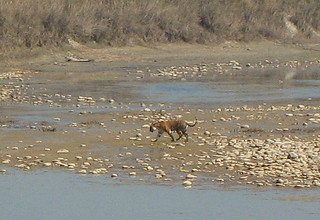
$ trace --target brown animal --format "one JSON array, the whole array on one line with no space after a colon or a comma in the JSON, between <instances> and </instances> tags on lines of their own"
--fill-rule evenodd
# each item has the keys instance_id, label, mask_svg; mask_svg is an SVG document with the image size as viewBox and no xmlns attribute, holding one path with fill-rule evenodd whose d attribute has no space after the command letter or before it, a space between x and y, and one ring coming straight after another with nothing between
<instances>
[{"instance_id":1,"label":"brown animal","mask_svg":"<svg viewBox=\"0 0 320 220\"><path fill-rule=\"evenodd\" d=\"M172 134L174 131L178 133L179 136L177 140L176 141L177 141L184 135L186 138L186 143L188 140L188 134L186 133L187 131L188 126L193 127L197 124L197 118L194 124L190 124L184 120L171 120L165 121L155 122L150 125L150 132L153 132L154 130L158 130L158 133L157 138L153 141L155 142L159 139L164 132L169 133L167 134L171 137L172 141L175 141L175 140Z\"/></svg>"}]
</instances>

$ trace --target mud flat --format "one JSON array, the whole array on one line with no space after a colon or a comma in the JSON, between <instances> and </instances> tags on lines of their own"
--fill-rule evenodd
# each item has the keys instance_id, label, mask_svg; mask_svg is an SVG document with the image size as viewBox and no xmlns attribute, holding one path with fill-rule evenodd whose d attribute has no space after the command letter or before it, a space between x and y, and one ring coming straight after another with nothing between
<instances>
[{"instance_id":1,"label":"mud flat","mask_svg":"<svg viewBox=\"0 0 320 220\"><path fill-rule=\"evenodd\" d=\"M307 188L320 186L319 155L320 146L319 127L320 120L319 53L315 44L310 50L305 47L290 46L264 42L264 45L258 44L243 45L235 44L216 47L200 46L198 48L189 46L168 48L138 48L110 49L109 54L118 58L111 62L102 59L86 63L71 63L62 59L59 54L43 57L37 61L28 62L24 61L10 62L4 64L8 70L1 73L0 158L2 174L8 173L7 168L12 167L24 170L47 169L51 170L62 169L81 175L104 176L110 179L166 185L177 185L188 188L206 185L276 187L284 187ZM149 132L149 125L151 121L181 118L192 121L197 117L199 124L189 130L190 140L187 144L183 141L171 143L169 137L163 136L156 144L151 141L156 135ZM85 55L85 51L78 51L79 54Z\"/></svg>"}]
</instances>

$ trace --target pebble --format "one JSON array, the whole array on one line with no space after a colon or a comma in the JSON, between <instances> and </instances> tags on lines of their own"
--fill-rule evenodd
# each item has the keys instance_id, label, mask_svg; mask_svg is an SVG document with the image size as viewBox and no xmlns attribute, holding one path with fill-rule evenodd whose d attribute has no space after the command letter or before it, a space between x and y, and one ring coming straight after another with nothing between
<instances>
[{"instance_id":1,"label":"pebble","mask_svg":"<svg viewBox=\"0 0 320 220\"><path fill-rule=\"evenodd\" d=\"M163 175L162 175L158 173L156 173L155 176L156 179L160 179L163 178Z\"/></svg>"},{"instance_id":2,"label":"pebble","mask_svg":"<svg viewBox=\"0 0 320 220\"><path fill-rule=\"evenodd\" d=\"M9 164L10 162L10 160L8 159L4 160L3 159L2 164Z\"/></svg>"},{"instance_id":3,"label":"pebble","mask_svg":"<svg viewBox=\"0 0 320 220\"><path fill-rule=\"evenodd\" d=\"M293 159L293 160L298 158L299 156L297 153L293 152L289 152L288 155L288 159Z\"/></svg>"},{"instance_id":4,"label":"pebble","mask_svg":"<svg viewBox=\"0 0 320 220\"><path fill-rule=\"evenodd\" d=\"M29 170L30 168L28 165L24 164L16 164L15 167L23 169Z\"/></svg>"},{"instance_id":5,"label":"pebble","mask_svg":"<svg viewBox=\"0 0 320 220\"><path fill-rule=\"evenodd\" d=\"M240 125L240 128L244 128L249 129L251 127L249 125L243 124L245 125Z\"/></svg>"},{"instance_id":6,"label":"pebble","mask_svg":"<svg viewBox=\"0 0 320 220\"><path fill-rule=\"evenodd\" d=\"M196 179L198 177L196 176L191 174L187 174L186 179Z\"/></svg>"},{"instance_id":7,"label":"pebble","mask_svg":"<svg viewBox=\"0 0 320 220\"><path fill-rule=\"evenodd\" d=\"M77 172L80 174L87 174L87 170L83 169L82 169Z\"/></svg>"},{"instance_id":8,"label":"pebble","mask_svg":"<svg viewBox=\"0 0 320 220\"><path fill-rule=\"evenodd\" d=\"M153 171L155 169L153 167L149 166L148 165L146 169L149 171Z\"/></svg>"},{"instance_id":9,"label":"pebble","mask_svg":"<svg viewBox=\"0 0 320 220\"><path fill-rule=\"evenodd\" d=\"M56 152L59 154L64 154L69 153L69 150L65 149L60 149Z\"/></svg>"},{"instance_id":10,"label":"pebble","mask_svg":"<svg viewBox=\"0 0 320 220\"><path fill-rule=\"evenodd\" d=\"M53 164L49 162L46 162L42 164L46 167L49 167Z\"/></svg>"},{"instance_id":11,"label":"pebble","mask_svg":"<svg viewBox=\"0 0 320 220\"><path fill-rule=\"evenodd\" d=\"M191 187L192 186L192 182L189 180L187 180L183 182L183 186L187 187Z\"/></svg>"},{"instance_id":12,"label":"pebble","mask_svg":"<svg viewBox=\"0 0 320 220\"><path fill-rule=\"evenodd\" d=\"M232 69L238 70L242 70L242 67L238 66L233 66Z\"/></svg>"}]
</instances>

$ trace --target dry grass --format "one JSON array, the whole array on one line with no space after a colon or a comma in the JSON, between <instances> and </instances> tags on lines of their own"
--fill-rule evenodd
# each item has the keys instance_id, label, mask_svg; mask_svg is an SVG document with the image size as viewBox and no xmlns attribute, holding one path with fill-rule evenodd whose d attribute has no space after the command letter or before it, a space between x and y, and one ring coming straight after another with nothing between
<instances>
[{"instance_id":1,"label":"dry grass","mask_svg":"<svg viewBox=\"0 0 320 220\"><path fill-rule=\"evenodd\" d=\"M288 18L298 29L302 36L308 38L312 37L320 27L320 1L314 0L231 0L227 1L213 0L150 0L146 1L136 0L2 0L0 7L0 46L1 50L16 48L30 48L48 46L62 46L68 37L84 43L93 42L111 45L122 45L159 42L174 42L178 41L203 43L208 42L218 42L224 40L233 40L246 41L263 38L274 39L287 39L284 17Z\"/></svg>"}]
</instances>

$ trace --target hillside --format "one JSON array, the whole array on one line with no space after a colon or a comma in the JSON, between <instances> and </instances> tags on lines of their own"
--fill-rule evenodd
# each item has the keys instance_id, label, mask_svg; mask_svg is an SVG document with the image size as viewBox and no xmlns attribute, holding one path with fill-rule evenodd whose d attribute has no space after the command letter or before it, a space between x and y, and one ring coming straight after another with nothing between
<instances>
[{"instance_id":1,"label":"hillside","mask_svg":"<svg viewBox=\"0 0 320 220\"><path fill-rule=\"evenodd\" d=\"M0 6L0 47L2 51L23 48L48 47L48 46L61 47L70 39L83 43L95 43L114 46L175 42L200 43L218 43L226 40L249 41L262 39L279 40L295 40L317 38L320 25L320 1L312 0L231 0L227 1L213 0L150 0L146 1L132 0L3 0Z\"/></svg>"}]
</instances>

